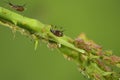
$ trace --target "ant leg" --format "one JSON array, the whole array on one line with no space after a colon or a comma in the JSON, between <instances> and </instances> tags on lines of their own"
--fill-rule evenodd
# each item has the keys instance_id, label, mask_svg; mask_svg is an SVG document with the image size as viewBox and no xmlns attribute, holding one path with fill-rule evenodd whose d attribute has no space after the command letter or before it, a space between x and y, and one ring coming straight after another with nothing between
<instances>
[{"instance_id":1,"label":"ant leg","mask_svg":"<svg viewBox=\"0 0 120 80\"><path fill-rule=\"evenodd\" d=\"M66 30L62 28L64 27L60 27L60 30L63 32Z\"/></svg>"},{"instance_id":2,"label":"ant leg","mask_svg":"<svg viewBox=\"0 0 120 80\"><path fill-rule=\"evenodd\" d=\"M55 31L57 28L57 26L55 24L54 27Z\"/></svg>"},{"instance_id":3,"label":"ant leg","mask_svg":"<svg viewBox=\"0 0 120 80\"><path fill-rule=\"evenodd\" d=\"M51 30L55 29L54 28L54 25L51 25Z\"/></svg>"}]
</instances>

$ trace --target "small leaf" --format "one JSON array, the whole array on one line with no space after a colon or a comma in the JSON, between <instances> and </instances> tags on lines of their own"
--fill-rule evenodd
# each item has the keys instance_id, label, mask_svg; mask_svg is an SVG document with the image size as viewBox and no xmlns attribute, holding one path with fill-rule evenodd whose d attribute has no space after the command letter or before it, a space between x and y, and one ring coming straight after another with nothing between
<instances>
[{"instance_id":1,"label":"small leaf","mask_svg":"<svg viewBox=\"0 0 120 80\"><path fill-rule=\"evenodd\" d=\"M36 38L35 42L34 46L35 44L34 49L36 50L38 46L39 40L37 39Z\"/></svg>"},{"instance_id":2,"label":"small leaf","mask_svg":"<svg viewBox=\"0 0 120 80\"><path fill-rule=\"evenodd\" d=\"M110 75L114 72L105 72L103 73L102 74L102 75L106 76L109 75Z\"/></svg>"}]
</instances>

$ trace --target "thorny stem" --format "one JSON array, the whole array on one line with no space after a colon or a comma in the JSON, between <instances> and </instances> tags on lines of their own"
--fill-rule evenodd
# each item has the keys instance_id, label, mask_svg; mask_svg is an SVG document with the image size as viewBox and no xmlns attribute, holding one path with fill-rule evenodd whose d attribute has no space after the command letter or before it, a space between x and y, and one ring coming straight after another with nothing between
<instances>
[{"instance_id":1,"label":"thorny stem","mask_svg":"<svg viewBox=\"0 0 120 80\"><path fill-rule=\"evenodd\" d=\"M66 58L69 60L73 60L77 63L78 67L78 68L82 74L86 76L88 79L99 80L118 80L120 77L120 57L113 55L112 54L110 51L103 51L102 48L91 40L88 40L84 34L82 34L75 39L73 39L64 35L61 37L59 37L53 34L50 30L52 26L50 25L44 24L39 21L35 19L28 18L24 16L20 15L16 13L1 7L0 8L0 24L3 25L7 26L13 30L18 31L25 35L26 35L35 40L35 47L36 49L39 40L45 41L47 44L49 48L55 48L61 51L65 57ZM118 68L118 71L114 70L114 68Z\"/></svg>"}]
</instances>

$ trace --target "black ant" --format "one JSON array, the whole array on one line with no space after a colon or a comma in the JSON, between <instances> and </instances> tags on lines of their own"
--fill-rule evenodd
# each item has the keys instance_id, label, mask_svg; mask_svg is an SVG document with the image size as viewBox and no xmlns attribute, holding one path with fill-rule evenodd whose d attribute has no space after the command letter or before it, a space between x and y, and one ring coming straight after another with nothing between
<instances>
[{"instance_id":1,"label":"black ant","mask_svg":"<svg viewBox=\"0 0 120 80\"><path fill-rule=\"evenodd\" d=\"M58 27L51 25L52 28L50 30L54 35L58 37L62 37L63 35L63 30L61 30L55 29ZM61 27L60 29L62 29Z\"/></svg>"},{"instance_id":2,"label":"black ant","mask_svg":"<svg viewBox=\"0 0 120 80\"><path fill-rule=\"evenodd\" d=\"M26 9L24 7L25 5L25 4L21 6L22 5L15 5L10 2L10 1L6 2L10 5L10 7L17 11L22 12Z\"/></svg>"}]
</instances>

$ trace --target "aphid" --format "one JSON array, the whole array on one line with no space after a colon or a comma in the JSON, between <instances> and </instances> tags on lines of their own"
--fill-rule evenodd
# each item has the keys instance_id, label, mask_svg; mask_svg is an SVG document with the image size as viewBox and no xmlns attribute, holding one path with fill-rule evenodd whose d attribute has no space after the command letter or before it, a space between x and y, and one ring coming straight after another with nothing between
<instances>
[{"instance_id":1,"label":"aphid","mask_svg":"<svg viewBox=\"0 0 120 80\"><path fill-rule=\"evenodd\" d=\"M52 26L52 28L50 30L54 35L58 37L62 37L63 35L63 30L60 30L56 29L56 26Z\"/></svg>"},{"instance_id":2,"label":"aphid","mask_svg":"<svg viewBox=\"0 0 120 80\"><path fill-rule=\"evenodd\" d=\"M10 7L17 11L22 12L26 9L24 7L25 5L25 4L21 6L22 5L15 5L8 1L7 3L11 6Z\"/></svg>"},{"instance_id":3,"label":"aphid","mask_svg":"<svg viewBox=\"0 0 120 80\"><path fill-rule=\"evenodd\" d=\"M52 48L58 48L58 46L56 42L49 40L48 45L47 43L48 48L54 49Z\"/></svg>"}]
</instances>

